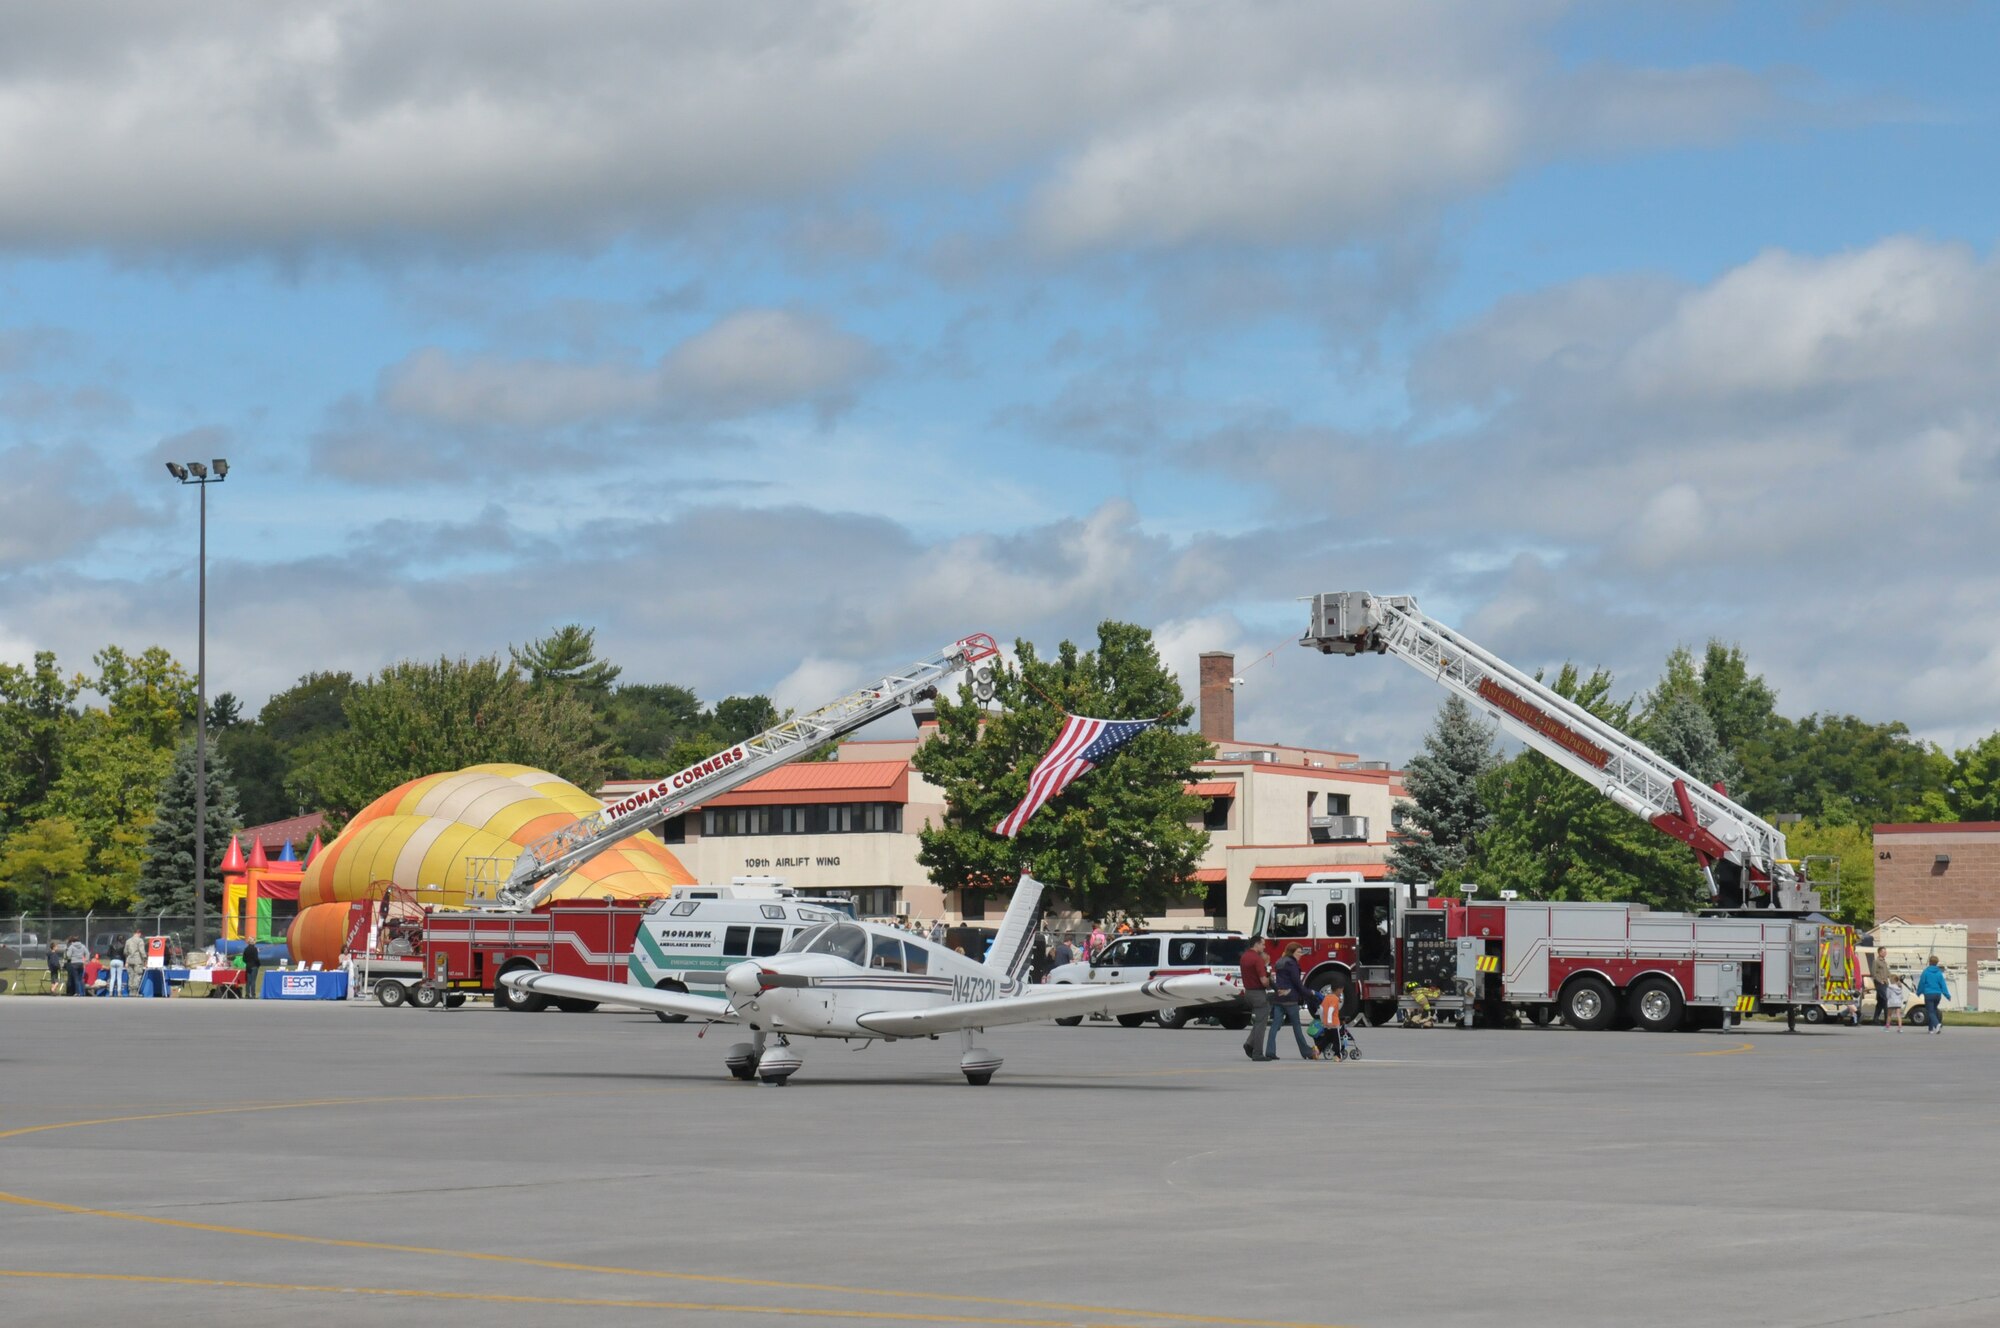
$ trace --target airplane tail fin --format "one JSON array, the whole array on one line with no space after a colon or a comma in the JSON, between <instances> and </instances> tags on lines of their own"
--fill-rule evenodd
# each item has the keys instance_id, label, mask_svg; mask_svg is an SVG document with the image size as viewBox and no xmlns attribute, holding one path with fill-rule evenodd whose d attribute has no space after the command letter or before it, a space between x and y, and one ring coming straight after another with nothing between
<instances>
[{"instance_id":1,"label":"airplane tail fin","mask_svg":"<svg viewBox=\"0 0 2000 1328\"><path fill-rule=\"evenodd\" d=\"M1031 876L1023 873L984 961L985 966L1010 979L1019 979L1026 973L1033 953L1034 925L1039 913L1044 888L1042 883Z\"/></svg>"}]
</instances>

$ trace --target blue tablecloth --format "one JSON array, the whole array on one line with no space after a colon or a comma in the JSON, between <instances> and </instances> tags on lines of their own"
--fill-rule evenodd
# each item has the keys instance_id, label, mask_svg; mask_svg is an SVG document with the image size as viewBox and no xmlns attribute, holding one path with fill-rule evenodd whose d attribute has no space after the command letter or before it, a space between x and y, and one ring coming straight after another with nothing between
<instances>
[{"instance_id":1,"label":"blue tablecloth","mask_svg":"<svg viewBox=\"0 0 2000 1328\"><path fill-rule=\"evenodd\" d=\"M266 971L261 974L260 998L270 1000L343 1000L348 994L348 975L343 971L316 971L284 970L280 971Z\"/></svg>"}]
</instances>

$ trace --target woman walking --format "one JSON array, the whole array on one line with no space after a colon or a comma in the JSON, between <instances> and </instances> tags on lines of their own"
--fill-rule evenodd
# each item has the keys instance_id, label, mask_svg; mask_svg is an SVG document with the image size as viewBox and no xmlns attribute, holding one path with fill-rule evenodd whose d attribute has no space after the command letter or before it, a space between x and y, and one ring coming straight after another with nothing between
<instances>
[{"instance_id":1,"label":"woman walking","mask_svg":"<svg viewBox=\"0 0 2000 1328\"><path fill-rule=\"evenodd\" d=\"M1272 1015L1270 1028L1267 1032L1264 1053L1265 1060L1276 1060L1277 1034L1281 1023L1289 1025L1303 1060L1317 1060L1316 1053L1305 1037L1301 1020L1301 1009L1312 1004L1311 994L1304 982L1297 956L1304 947L1295 942L1286 946L1278 963L1273 970Z\"/></svg>"},{"instance_id":2,"label":"woman walking","mask_svg":"<svg viewBox=\"0 0 2000 1328\"><path fill-rule=\"evenodd\" d=\"M1937 955L1931 955L1927 966L1920 976L1916 991L1925 1001L1925 1013L1930 1033L1941 1034L1942 1024L1940 1005L1942 999L1949 999L1951 994Z\"/></svg>"}]
</instances>

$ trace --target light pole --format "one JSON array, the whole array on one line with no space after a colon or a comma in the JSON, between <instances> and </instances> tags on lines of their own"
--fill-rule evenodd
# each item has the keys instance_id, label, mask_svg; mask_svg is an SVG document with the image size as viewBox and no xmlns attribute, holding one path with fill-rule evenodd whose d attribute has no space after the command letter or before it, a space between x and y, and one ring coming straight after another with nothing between
<instances>
[{"instance_id":1,"label":"light pole","mask_svg":"<svg viewBox=\"0 0 2000 1328\"><path fill-rule=\"evenodd\" d=\"M225 458L215 458L207 465L199 461L165 463L172 477L182 484L199 486L198 625L197 668L197 764L195 786L195 827L192 949L204 948L204 898L206 881L205 840L206 780L205 606L206 602L205 566L206 560L206 485L224 481L230 468Z\"/></svg>"}]
</instances>

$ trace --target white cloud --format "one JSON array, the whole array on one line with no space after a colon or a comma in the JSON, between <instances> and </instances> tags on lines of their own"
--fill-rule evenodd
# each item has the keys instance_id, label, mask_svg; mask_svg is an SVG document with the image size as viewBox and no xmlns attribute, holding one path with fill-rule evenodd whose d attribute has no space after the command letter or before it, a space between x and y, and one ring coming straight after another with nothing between
<instances>
[{"instance_id":1,"label":"white cloud","mask_svg":"<svg viewBox=\"0 0 2000 1328\"><path fill-rule=\"evenodd\" d=\"M1276 3L1259 6L1075 5L1046 0L793 4L776 13L752 6L486 0L224 3L99 0L13 14L0 64L0 245L214 253L517 244L596 245L615 235L676 227L709 213L810 199L838 213L847 189L899 176L977 187L1031 182L1033 230L1050 247L1255 240L1320 243L1374 236L1431 207L1487 188L1523 163L1570 147L1718 140L1771 113L1763 78L1737 70L1571 72L1535 46L1560 3ZM1575 126L1608 126L1589 142Z\"/></svg>"},{"instance_id":2,"label":"white cloud","mask_svg":"<svg viewBox=\"0 0 2000 1328\"><path fill-rule=\"evenodd\" d=\"M1520 664L1606 664L1640 687L1672 645L1718 635L1739 641L1785 690L1788 710L1841 709L1879 719L1902 718L1934 737L1957 742L2000 726L1990 668L2000 641L1993 605L1993 513L2000 510L2000 260L1957 246L1897 235L1856 251L1823 256L1766 252L1698 287L1649 278L1594 278L1501 302L1490 313L1421 352L1410 377L1420 410L1410 432L1363 439L1288 424L1252 429L1227 455L1234 474L1260 473L1287 505L1368 497L1353 545L1372 539L1401 555L1402 569L1367 589L1416 592L1466 609L1457 621ZM1183 460L1216 454L1199 442L1179 449Z\"/></svg>"}]
</instances>

